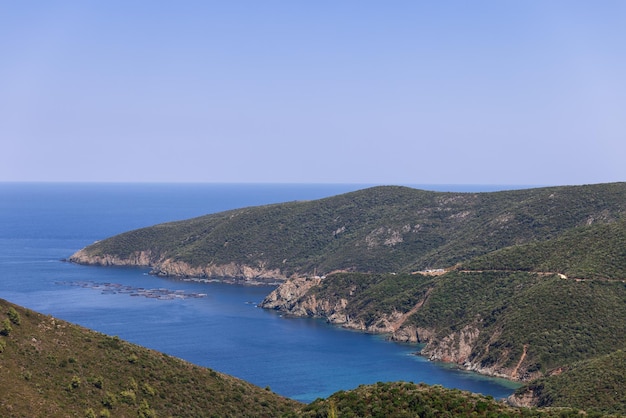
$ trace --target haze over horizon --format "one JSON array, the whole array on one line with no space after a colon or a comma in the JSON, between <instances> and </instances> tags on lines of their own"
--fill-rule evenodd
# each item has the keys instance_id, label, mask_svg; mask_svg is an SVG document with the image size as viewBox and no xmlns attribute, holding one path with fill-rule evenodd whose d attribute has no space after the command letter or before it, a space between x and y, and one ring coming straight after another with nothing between
<instances>
[{"instance_id":1,"label":"haze over horizon","mask_svg":"<svg viewBox=\"0 0 626 418\"><path fill-rule=\"evenodd\" d=\"M369 1L311 2L250 1L126 2L115 0L106 2L55 1L13 2L0 5L0 136L3 146L0 155L0 181L285 183L566 185L626 181L626 42L626 3L617 0L597 2L573 0L502 2L497 0L425 2L401 0L392 4Z\"/></svg>"}]
</instances>

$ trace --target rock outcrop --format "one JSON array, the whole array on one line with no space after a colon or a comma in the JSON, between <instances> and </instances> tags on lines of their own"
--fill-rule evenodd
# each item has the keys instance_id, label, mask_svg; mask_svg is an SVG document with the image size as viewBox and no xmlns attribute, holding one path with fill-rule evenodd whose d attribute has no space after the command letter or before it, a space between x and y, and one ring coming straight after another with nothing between
<instances>
[{"instance_id":1,"label":"rock outcrop","mask_svg":"<svg viewBox=\"0 0 626 418\"><path fill-rule=\"evenodd\" d=\"M235 263L221 264L212 264L200 266L192 266L185 262L164 258L150 251L138 251L126 258L117 257L109 254L101 255L92 255L83 249L77 252L67 260L71 262L85 265L151 267L151 274L162 276L180 277L204 279L216 278L241 280L245 282L273 282L286 280L285 276L279 269L268 269L261 266L253 266Z\"/></svg>"},{"instance_id":2,"label":"rock outcrop","mask_svg":"<svg viewBox=\"0 0 626 418\"><path fill-rule=\"evenodd\" d=\"M108 266L126 266L149 267L159 260L160 256L151 252L153 251L137 251L127 258L122 258L108 254L100 255L95 255L88 253L84 248L71 256L68 261L79 264L87 265Z\"/></svg>"},{"instance_id":3,"label":"rock outcrop","mask_svg":"<svg viewBox=\"0 0 626 418\"><path fill-rule=\"evenodd\" d=\"M242 264L234 263L223 264L223 265L212 264L194 267L185 262L177 261L167 259L158 263L152 267L151 274L162 276L204 278L215 278L242 279L245 281L282 281L287 278L277 269L269 269Z\"/></svg>"},{"instance_id":4,"label":"rock outcrop","mask_svg":"<svg viewBox=\"0 0 626 418\"><path fill-rule=\"evenodd\" d=\"M389 334L391 340L416 343L421 341L417 333L422 332L429 336L431 334L426 330L419 330L412 326L403 326L406 319L406 313L395 311L386 315L382 315L373 322L366 324L362 319L351 317L347 309L350 300L343 298L335 298L331 299L321 298L312 289L320 284L323 279L319 277L313 278L297 278L287 280L267 296L259 306L266 309L274 309L293 316L321 318L332 324L350 329L379 334Z\"/></svg>"},{"instance_id":5,"label":"rock outcrop","mask_svg":"<svg viewBox=\"0 0 626 418\"><path fill-rule=\"evenodd\" d=\"M356 323L352 321L346 311L348 300L343 298L332 301L325 299L318 299L314 292L308 292L314 287L321 283L322 278L318 277L312 278L297 278L288 280L268 295L260 305L262 308L278 310L292 316L322 318L326 320L330 323L354 329L365 330L365 326L361 323Z\"/></svg>"},{"instance_id":6,"label":"rock outcrop","mask_svg":"<svg viewBox=\"0 0 626 418\"><path fill-rule=\"evenodd\" d=\"M509 404L516 407L534 407L538 406L539 402L538 396L530 389L529 389L520 394L515 394L515 393L511 395L506 399Z\"/></svg>"},{"instance_id":7,"label":"rock outcrop","mask_svg":"<svg viewBox=\"0 0 626 418\"><path fill-rule=\"evenodd\" d=\"M478 328L474 326L467 325L459 331L448 335L435 341L432 337L429 340L429 344L422 350L422 354L426 356L431 360L455 363L459 365L469 365L472 352L480 332Z\"/></svg>"}]
</instances>

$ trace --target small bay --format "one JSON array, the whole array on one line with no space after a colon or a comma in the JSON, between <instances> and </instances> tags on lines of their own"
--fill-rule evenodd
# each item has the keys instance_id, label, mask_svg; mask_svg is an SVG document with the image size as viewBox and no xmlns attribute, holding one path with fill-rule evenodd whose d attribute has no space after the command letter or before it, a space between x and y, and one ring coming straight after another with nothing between
<instances>
[{"instance_id":1,"label":"small bay","mask_svg":"<svg viewBox=\"0 0 626 418\"><path fill-rule=\"evenodd\" d=\"M363 384L399 380L436 384L491 395L497 398L507 397L516 386L510 382L485 377L430 362L415 354L418 346L386 342L383 337L344 330L313 319L287 318L255 306L274 288L267 286L245 286L188 281L150 276L146 269L85 267L60 261L93 241L135 228L246 206L319 198L359 189L366 185L146 184L34 184L0 183L0 297L29 308L193 362L241 378L289 397L306 402ZM495 186L439 186L430 190L465 191L489 191L507 188ZM149 290L158 290L168 298L153 297Z\"/></svg>"}]
</instances>

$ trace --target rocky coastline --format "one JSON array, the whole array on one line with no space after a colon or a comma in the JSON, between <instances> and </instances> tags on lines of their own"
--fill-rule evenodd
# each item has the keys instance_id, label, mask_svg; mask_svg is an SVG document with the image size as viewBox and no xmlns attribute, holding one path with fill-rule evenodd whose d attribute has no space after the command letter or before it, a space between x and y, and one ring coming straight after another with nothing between
<instances>
[{"instance_id":1,"label":"rocky coastline","mask_svg":"<svg viewBox=\"0 0 626 418\"><path fill-rule=\"evenodd\" d=\"M173 277L198 281L218 281L229 283L256 285L280 284L287 279L279 270L252 266L233 262L226 264L211 264L200 266L193 266L186 262L164 258L150 251L138 251L125 258L118 257L107 254L103 255L93 255L83 249L69 257L66 261L82 265L103 266L121 266L150 268L150 274L165 277Z\"/></svg>"},{"instance_id":2,"label":"rocky coastline","mask_svg":"<svg viewBox=\"0 0 626 418\"><path fill-rule=\"evenodd\" d=\"M354 320L346 311L349 301L343 297L333 301L318 298L312 288L320 284L323 279L319 277L289 279L280 285L265 298L259 306L265 309L275 310L292 317L311 317L323 319L331 324L348 329L370 333L387 335L389 340L399 342L421 344L421 349L416 353L433 361L442 362L455 365L461 369L492 377L496 377L518 382L527 381L530 376L520 375L516 369L497 364L491 367L483 367L478 363L472 361L480 332L477 326L468 325L457 331L443 337L434 329L405 324L405 320L412 312L399 312L395 311L388 315L382 315L370 325L366 325L362 320Z\"/></svg>"},{"instance_id":3,"label":"rocky coastline","mask_svg":"<svg viewBox=\"0 0 626 418\"><path fill-rule=\"evenodd\" d=\"M452 334L442 337L438 335L437 330L424 327L417 327L404 323L411 312L393 312L387 315L382 315L374 322L368 325L361 320L352 318L347 312L348 299L342 298L332 301L317 297L311 289L322 282L323 276L288 278L278 270L273 270L236 263L221 265L192 266L187 263L163 258L149 251L136 252L126 258L120 258L109 255L92 255L81 249L66 261L84 265L107 266L127 266L151 268L150 274L203 282L217 281L232 284L255 285L274 285L278 286L259 304L261 308L278 311L288 316L321 318L331 324L348 329L375 334L386 334L391 341L419 344L423 345L418 354L431 360L454 364L462 369L493 377L505 378L514 381L525 381L513 369L496 366L485 368L471 361L479 331L477 327L467 326Z\"/></svg>"}]
</instances>

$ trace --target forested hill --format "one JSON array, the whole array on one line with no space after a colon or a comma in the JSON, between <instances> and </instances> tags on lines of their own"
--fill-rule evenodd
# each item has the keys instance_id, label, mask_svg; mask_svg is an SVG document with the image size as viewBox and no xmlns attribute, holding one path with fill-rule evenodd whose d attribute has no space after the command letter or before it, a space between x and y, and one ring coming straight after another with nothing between
<instances>
[{"instance_id":1,"label":"forested hill","mask_svg":"<svg viewBox=\"0 0 626 418\"><path fill-rule=\"evenodd\" d=\"M498 270L548 272L556 272L570 278L587 279L626 279L626 216L617 221L606 224L595 224L571 229L554 239L505 248L473 259L463 264L460 268L470 270Z\"/></svg>"},{"instance_id":2,"label":"forested hill","mask_svg":"<svg viewBox=\"0 0 626 418\"><path fill-rule=\"evenodd\" d=\"M215 276L253 278L258 277L281 278L316 274L320 275L339 270L370 272L407 272L447 267L502 248L552 239L579 226L609 224L618 220L626 211L626 182L579 186L565 186L485 193L462 193L434 192L396 186L380 186L313 201L302 201L233 210L182 221L162 224L125 233L97 242L72 256L71 261L87 264L111 264L153 266L155 273L170 275Z\"/></svg>"}]
</instances>

